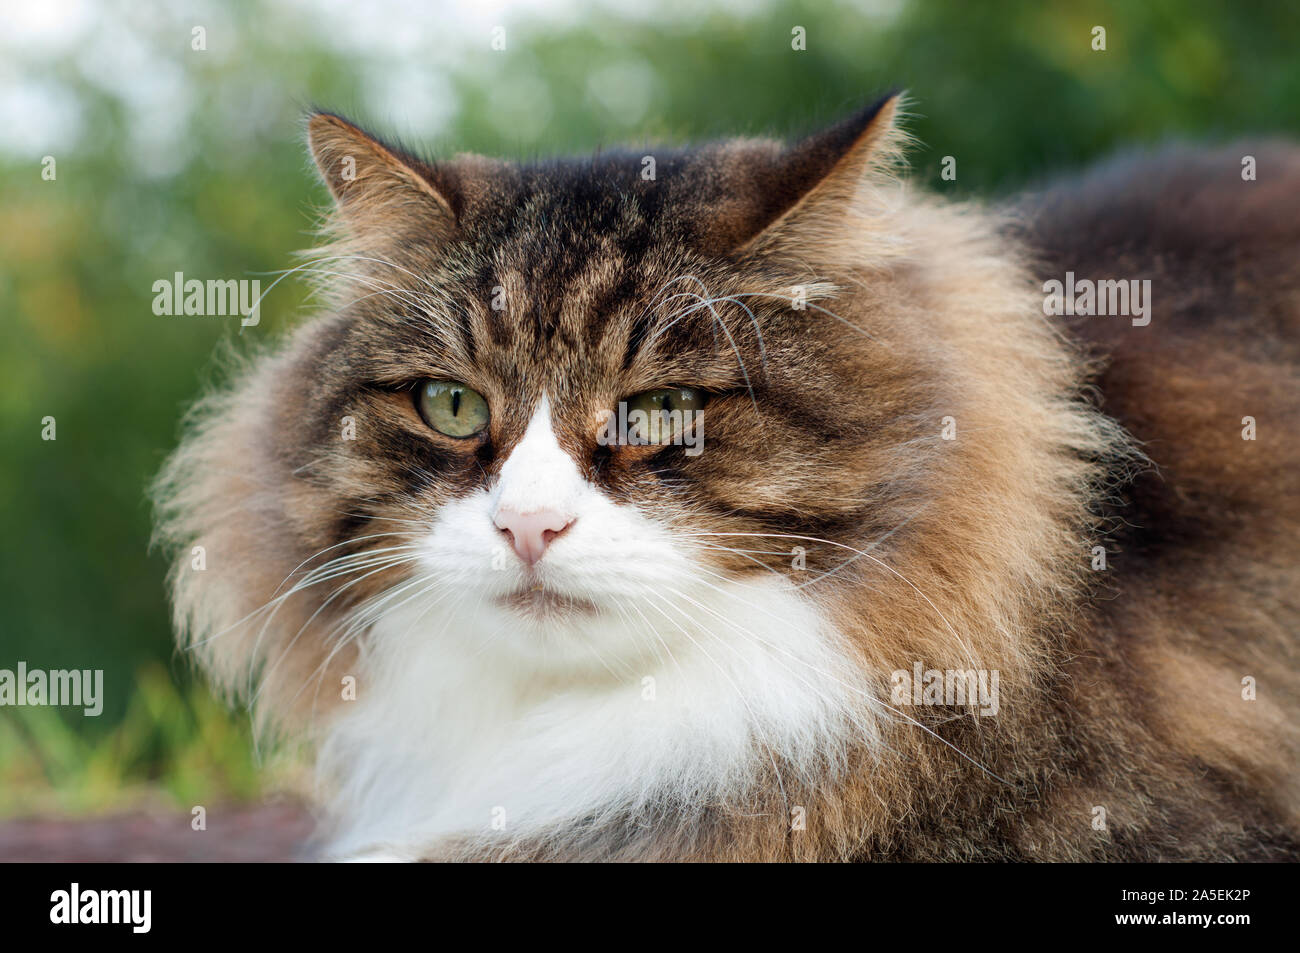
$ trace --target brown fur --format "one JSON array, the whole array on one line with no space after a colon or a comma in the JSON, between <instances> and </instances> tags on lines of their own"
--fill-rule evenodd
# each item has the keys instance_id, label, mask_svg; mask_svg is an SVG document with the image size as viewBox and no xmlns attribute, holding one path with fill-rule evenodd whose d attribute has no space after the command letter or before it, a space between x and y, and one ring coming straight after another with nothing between
<instances>
[{"instance_id":1,"label":"brown fur","mask_svg":"<svg viewBox=\"0 0 1300 953\"><path fill-rule=\"evenodd\" d=\"M789 548L807 548L808 593L834 620L885 699L894 669L977 667L1001 672L1002 712L990 720L947 708L916 708L882 726L884 750L865 743L817 778L760 778L734 804L665 804L656 816L584 823L484 854L478 845L442 844L435 857L565 859L1244 859L1300 856L1296 754L1297 488L1295 476L1298 152L1271 146L1255 193L1223 171L1226 153L1166 171L1179 155L1061 187L1006 215L916 197L895 179L897 100L887 100L796 146L749 140L659 155L657 180L644 181L635 154L519 166L472 157L428 164L323 114L311 120L311 147L339 205L323 260L333 307L207 403L160 483L164 535L182 548L173 580L180 629L219 682L288 732L304 732L332 716L317 688L351 669L352 649L330 656L330 634L361 599L399 581L399 571L381 571L329 601L330 586L263 607L321 556L380 548L388 519L411 519L491 479L519 437L543 388L555 401L559 439L610 497L689 530L762 534L776 556L715 553L717 569L735 575L789 571ZM599 447L592 415L629 394L671 382L711 391L709 451L691 460L676 447ZM1086 277L1154 278L1157 311L1146 329L1117 318L1045 319L1039 284L1069 268ZM494 415L482 438L455 442L422 425L408 387L423 376L461 379L487 397ZM702 289L724 301L681 321L663 294ZM209 572L188 572L189 546L207 546ZM1110 550L1109 571L1089 571L1091 546ZM1259 441L1239 440L1244 414L1259 419ZM357 420L356 441L335 439L343 415ZM1135 436L1155 467L1144 467L1116 421ZM1259 700L1241 700L1241 677L1257 677ZM807 830L790 830L794 806L806 810ZM808 289L808 310L789 307L797 287ZM506 311L490 309L495 287L505 288ZM345 156L357 160L356 179L339 175ZM1107 810L1107 830L1092 828L1095 806ZM958 439L939 437L951 415Z\"/></svg>"}]
</instances>

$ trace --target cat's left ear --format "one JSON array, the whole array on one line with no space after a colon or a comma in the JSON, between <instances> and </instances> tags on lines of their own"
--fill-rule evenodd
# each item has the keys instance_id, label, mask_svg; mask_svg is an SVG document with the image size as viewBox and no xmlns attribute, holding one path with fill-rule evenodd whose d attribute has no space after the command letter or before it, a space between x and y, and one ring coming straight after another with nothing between
<instances>
[{"instance_id":1,"label":"cat's left ear","mask_svg":"<svg viewBox=\"0 0 1300 953\"><path fill-rule=\"evenodd\" d=\"M884 197L896 183L895 172L909 137L898 125L904 98L895 92L825 129L774 153L756 155L745 170L751 202L748 220L741 219L741 229L730 236L731 255L786 256L801 260L827 263L835 258L837 248L847 253L852 245L860 251L871 236L871 221Z\"/></svg>"},{"instance_id":2,"label":"cat's left ear","mask_svg":"<svg viewBox=\"0 0 1300 953\"><path fill-rule=\"evenodd\" d=\"M343 227L362 237L370 233L400 233L408 229L449 237L456 226L461 196L432 166L375 138L349 122L331 113L316 113L308 119L308 145L321 176L336 201Z\"/></svg>"}]
</instances>

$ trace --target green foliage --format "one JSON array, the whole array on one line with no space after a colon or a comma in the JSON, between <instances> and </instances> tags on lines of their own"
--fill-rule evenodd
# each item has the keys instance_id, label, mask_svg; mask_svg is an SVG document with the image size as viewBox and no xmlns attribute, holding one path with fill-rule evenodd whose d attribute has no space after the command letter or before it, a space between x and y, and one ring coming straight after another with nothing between
<instances>
[{"instance_id":1,"label":"green foliage","mask_svg":"<svg viewBox=\"0 0 1300 953\"><path fill-rule=\"evenodd\" d=\"M235 720L202 686L179 687L165 667L155 663L142 668L130 688L125 714L105 732L81 732L51 707L7 707L0 716L0 814L40 812L99 812L132 806L145 799L183 806L247 799L293 779L292 764L282 759L264 763L256 756L248 728Z\"/></svg>"},{"instance_id":2,"label":"green foliage","mask_svg":"<svg viewBox=\"0 0 1300 953\"><path fill-rule=\"evenodd\" d=\"M341 47L353 24L323 21L304 6L249 1L228 5L208 29L208 51L190 50L190 24L174 11L106 3L86 37L54 54L0 46L9 81L64 90L77 106L82 132L73 146L0 153L0 309L6 332L0 355L0 521L8 535L0 593L0 667L103 668L108 699L99 720L47 710L0 711L0 811L101 807L149 785L190 803L215 788L239 797L258 791L243 718L224 716L172 658L161 555L151 553L146 486L175 441L180 414L214 372L211 356L219 341L261 345L308 307L301 284L286 280L264 301L262 325L242 332L232 319L155 316L152 283L180 271L193 278L249 278L292 266L289 251L311 244L312 209L326 199L302 155L300 118L306 103L327 105L441 153L469 149L519 156L743 132L801 133L897 85L912 94L913 166L921 185L961 196L994 194L1126 144L1189 137L1300 133L1300 71L1294 67L1300 5L1282 0L1243 7L1206 0L1155 0L1143 3L792 2L705 8L689 3L655 5L654 17L600 8L564 23L510 18L507 51L492 52L486 36L457 34L450 14L390 25L394 38L417 30L419 41L394 54ZM122 30L131 36L151 90L184 86L185 94L155 107L122 91L130 69L87 69L100 43L121 45ZM42 181L39 160L49 150L58 160L58 180ZM958 181L939 181L939 159L956 156ZM57 418L57 441L39 439L45 416ZM790 49L794 26L806 28L807 51ZM1095 25L1107 30L1107 50L1090 48Z\"/></svg>"}]
</instances>

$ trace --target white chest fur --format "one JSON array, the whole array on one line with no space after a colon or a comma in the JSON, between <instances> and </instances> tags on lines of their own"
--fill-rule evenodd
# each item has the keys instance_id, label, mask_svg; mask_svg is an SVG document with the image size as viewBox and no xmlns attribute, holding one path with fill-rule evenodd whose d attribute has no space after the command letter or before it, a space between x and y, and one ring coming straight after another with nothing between
<instances>
[{"instance_id":1,"label":"white chest fur","mask_svg":"<svg viewBox=\"0 0 1300 953\"><path fill-rule=\"evenodd\" d=\"M386 618L377 626L358 681L359 695L332 729L321 754L321 768L330 779L341 832L332 849L339 855L376 851L411 857L448 835L490 840L520 837L572 819L637 811L665 798L686 804L740 793L776 757L788 771L823 771L847 743L875 730L865 693L809 604L781 585L732 582L684 595L675 606L592 620L578 638L598 638L605 662L574 675L571 664L548 669L544 654L523 654L493 626L503 621L495 613L461 608L431 622L414 606Z\"/></svg>"}]
</instances>

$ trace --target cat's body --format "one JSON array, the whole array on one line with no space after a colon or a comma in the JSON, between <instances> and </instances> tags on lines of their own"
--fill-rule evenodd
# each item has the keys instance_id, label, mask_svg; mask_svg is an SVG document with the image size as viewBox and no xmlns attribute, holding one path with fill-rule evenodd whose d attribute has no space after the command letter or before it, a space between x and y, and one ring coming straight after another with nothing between
<instances>
[{"instance_id":1,"label":"cat's body","mask_svg":"<svg viewBox=\"0 0 1300 953\"><path fill-rule=\"evenodd\" d=\"M331 855L422 859L1135 859L1296 857L1300 852L1297 758L1296 348L1300 159L1282 146L1260 154L1260 182L1242 182L1235 157L1168 157L1106 187L1104 208L1085 184L1033 201L1009 218L913 196L888 175L894 104L888 101L792 148L747 141L658 157L654 179L639 154L521 167L466 157L433 167L384 147L332 116L312 120L312 149L340 206L334 247L312 267L334 273L335 307L208 405L160 484L167 536L184 547L174 576L179 622L220 683L248 693L276 726L313 737L335 829ZM700 449L602 443L592 419L626 398L666 386L709 393ZM1151 320L1045 317L1042 283L1069 270L1091 279L1153 279ZM462 381L490 410L490 424L463 438L436 431L411 397L413 381ZM993 676L994 698L916 705L895 674L922 669ZM526 547L519 517L564 514ZM188 551L202 543L209 569L191 572ZM1155 199L1142 180L1155 169L1166 193ZM1239 216L1194 216L1200 200ZM1257 420L1258 440L1241 440L1244 416Z\"/></svg>"},{"instance_id":2,"label":"cat's body","mask_svg":"<svg viewBox=\"0 0 1300 953\"><path fill-rule=\"evenodd\" d=\"M1129 810L1146 821L1142 830L1124 834L1120 857L1208 859L1297 857L1300 852L1300 746L1295 729L1300 693L1294 674L1300 664L1300 448L1295 441L1300 418L1300 149L1284 143L1255 142L1217 149L1172 148L1147 156L1117 159L1022 202L1026 228L1015 230L1040 257L1034 268L1045 279L1065 275L1149 279L1153 289L1150 325L1138 328L1122 317L1067 318L1071 333L1101 360L1095 380L1099 404L1137 439L1154 465L1135 474L1115 507L1107 576L1091 606L1084 651L1064 672L1080 690L1066 696L1081 713L1075 737L1093 734L1097 753L1122 736L1132 740L1117 787L1132 791ZM1243 678L1270 690L1243 705ZM1268 171L1254 180L1241 175L1246 155ZM1094 755L1094 767L1104 779L1117 762Z\"/></svg>"}]
</instances>

